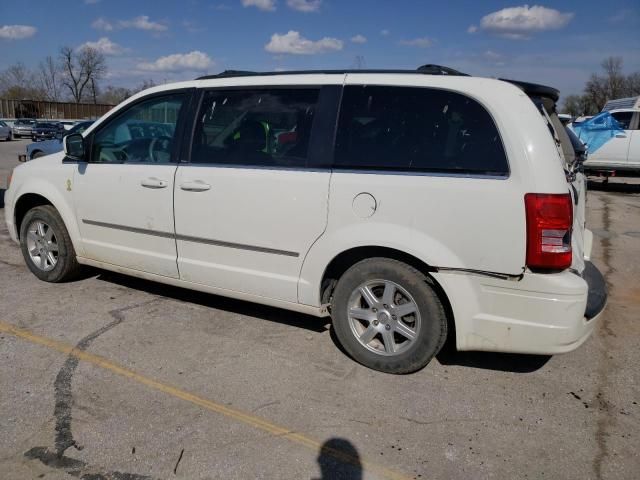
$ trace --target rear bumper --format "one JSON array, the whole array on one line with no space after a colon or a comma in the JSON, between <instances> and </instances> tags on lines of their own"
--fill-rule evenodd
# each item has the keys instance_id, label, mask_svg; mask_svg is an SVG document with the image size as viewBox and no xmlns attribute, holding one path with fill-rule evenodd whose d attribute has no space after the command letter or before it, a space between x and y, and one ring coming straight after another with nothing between
<instances>
[{"instance_id":1,"label":"rear bumper","mask_svg":"<svg viewBox=\"0 0 640 480\"><path fill-rule=\"evenodd\" d=\"M592 262L585 262L585 269L582 275L588 286L588 292L587 303L585 311L585 318L590 320L599 316L606 306L608 294L605 280L602 274Z\"/></svg>"},{"instance_id":2,"label":"rear bumper","mask_svg":"<svg viewBox=\"0 0 640 480\"><path fill-rule=\"evenodd\" d=\"M591 262L587 262L584 278L569 271L553 274L524 273L522 280L514 281L451 273L438 273L433 275L440 283L449 297L455 318L457 349L462 350L472 350L535 354L555 354L568 352L577 348L591 335L606 304L607 293L603 277Z\"/></svg>"}]
</instances>

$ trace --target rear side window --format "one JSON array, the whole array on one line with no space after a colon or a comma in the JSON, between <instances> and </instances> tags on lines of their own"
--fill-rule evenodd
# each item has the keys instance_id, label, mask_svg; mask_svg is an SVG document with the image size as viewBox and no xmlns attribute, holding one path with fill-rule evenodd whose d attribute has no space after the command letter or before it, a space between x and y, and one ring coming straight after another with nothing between
<instances>
[{"instance_id":1,"label":"rear side window","mask_svg":"<svg viewBox=\"0 0 640 480\"><path fill-rule=\"evenodd\" d=\"M498 131L489 113L475 100L457 93L427 88L372 86L346 86L343 97L336 141L335 167L340 168L497 175L508 175L508 162Z\"/></svg>"},{"instance_id":2,"label":"rear side window","mask_svg":"<svg viewBox=\"0 0 640 480\"><path fill-rule=\"evenodd\" d=\"M205 93L197 120L191 156L191 163L208 163L226 165L280 167L305 167L308 153L313 121L319 96L319 89L295 89L280 88L274 89L240 90L213 90Z\"/></svg>"}]
</instances>

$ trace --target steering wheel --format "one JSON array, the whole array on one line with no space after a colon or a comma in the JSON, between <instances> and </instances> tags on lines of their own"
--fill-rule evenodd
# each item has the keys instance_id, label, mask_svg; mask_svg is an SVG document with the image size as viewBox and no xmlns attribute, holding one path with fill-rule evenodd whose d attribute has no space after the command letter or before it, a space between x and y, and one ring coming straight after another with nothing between
<instances>
[{"instance_id":1,"label":"steering wheel","mask_svg":"<svg viewBox=\"0 0 640 480\"><path fill-rule=\"evenodd\" d=\"M159 153L170 154L170 145L172 140L170 137L163 135L164 136L154 137L149 144L149 158L154 162L159 162L163 160L157 158L156 154ZM160 147L159 149L156 149L156 145Z\"/></svg>"},{"instance_id":2,"label":"steering wheel","mask_svg":"<svg viewBox=\"0 0 640 480\"><path fill-rule=\"evenodd\" d=\"M104 163L120 163L128 160L128 156L126 152L123 148L118 146L112 142L104 142L100 145L99 162Z\"/></svg>"}]
</instances>

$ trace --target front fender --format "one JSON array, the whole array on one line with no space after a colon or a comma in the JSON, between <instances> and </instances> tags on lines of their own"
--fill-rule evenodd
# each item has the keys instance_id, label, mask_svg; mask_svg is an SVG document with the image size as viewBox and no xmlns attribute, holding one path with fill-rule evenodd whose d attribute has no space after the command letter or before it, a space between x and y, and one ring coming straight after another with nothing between
<instances>
[{"instance_id":1,"label":"front fender","mask_svg":"<svg viewBox=\"0 0 640 480\"><path fill-rule=\"evenodd\" d=\"M340 254L351 249L365 246L370 247L385 247L401 251L413 256L430 266L455 266L461 264L461 260L447 247L433 238L417 231L396 224L392 225L384 223L368 223L351 225L322 236L311 248L307 254L302 266L298 287L298 301L304 305L321 306L320 289L325 271L330 262Z\"/></svg>"},{"instance_id":2,"label":"front fender","mask_svg":"<svg viewBox=\"0 0 640 480\"><path fill-rule=\"evenodd\" d=\"M80 239L80 233L73 205L72 185L73 175L71 171L65 176L61 176L57 173L48 178L36 177L28 177L18 186L12 199L13 208L11 213L14 224L16 222L15 209L24 195L31 194L36 194L43 197L48 200L59 213L66 227L77 255L82 256L84 253ZM15 225L16 231L19 235L20 225Z\"/></svg>"}]
</instances>

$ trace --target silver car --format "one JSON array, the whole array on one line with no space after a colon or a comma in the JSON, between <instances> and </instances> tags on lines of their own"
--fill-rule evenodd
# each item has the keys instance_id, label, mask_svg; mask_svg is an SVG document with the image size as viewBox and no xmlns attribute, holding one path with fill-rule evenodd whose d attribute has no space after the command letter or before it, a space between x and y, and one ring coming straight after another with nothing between
<instances>
[{"instance_id":1,"label":"silver car","mask_svg":"<svg viewBox=\"0 0 640 480\"><path fill-rule=\"evenodd\" d=\"M31 137L33 132L34 127L36 122L32 119L19 119L14 122L13 127L13 135L15 138L24 137Z\"/></svg>"},{"instance_id":2,"label":"silver car","mask_svg":"<svg viewBox=\"0 0 640 480\"><path fill-rule=\"evenodd\" d=\"M11 141L13 138L12 130L10 126L3 121L0 121L0 139L2 139L6 141Z\"/></svg>"}]
</instances>

